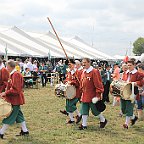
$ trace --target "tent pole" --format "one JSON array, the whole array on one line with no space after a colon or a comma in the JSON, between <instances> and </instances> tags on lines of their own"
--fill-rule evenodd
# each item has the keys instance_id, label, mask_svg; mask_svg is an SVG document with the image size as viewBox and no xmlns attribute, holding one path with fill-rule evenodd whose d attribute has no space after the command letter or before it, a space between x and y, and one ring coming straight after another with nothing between
<instances>
[{"instance_id":1,"label":"tent pole","mask_svg":"<svg viewBox=\"0 0 144 144\"><path fill-rule=\"evenodd\" d=\"M57 33L54 28L54 27L51 22L49 17L47 17L48 20L56 36L62 48L67 59L69 60L66 52L59 38Z\"/></svg>"}]
</instances>

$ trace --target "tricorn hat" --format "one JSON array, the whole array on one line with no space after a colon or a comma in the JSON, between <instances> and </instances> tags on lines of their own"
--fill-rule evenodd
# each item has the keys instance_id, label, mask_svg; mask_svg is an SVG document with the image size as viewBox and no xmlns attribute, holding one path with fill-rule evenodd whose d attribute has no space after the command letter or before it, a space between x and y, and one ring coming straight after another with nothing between
<instances>
[{"instance_id":1,"label":"tricorn hat","mask_svg":"<svg viewBox=\"0 0 144 144\"><path fill-rule=\"evenodd\" d=\"M101 100L99 100L95 105L96 109L100 112L103 112L106 108L106 107L105 103Z\"/></svg>"},{"instance_id":2,"label":"tricorn hat","mask_svg":"<svg viewBox=\"0 0 144 144\"><path fill-rule=\"evenodd\" d=\"M74 59L67 59L65 62L66 66L67 65L70 63L75 64L75 63Z\"/></svg>"}]
</instances>

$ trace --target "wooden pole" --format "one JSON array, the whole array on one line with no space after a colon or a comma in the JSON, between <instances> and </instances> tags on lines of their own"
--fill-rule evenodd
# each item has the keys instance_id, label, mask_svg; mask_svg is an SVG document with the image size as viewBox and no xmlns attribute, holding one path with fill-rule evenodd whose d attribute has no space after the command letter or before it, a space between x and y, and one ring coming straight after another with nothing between
<instances>
[{"instance_id":1,"label":"wooden pole","mask_svg":"<svg viewBox=\"0 0 144 144\"><path fill-rule=\"evenodd\" d=\"M51 22L49 17L47 17L48 20L57 38L63 50L65 55L68 60L69 64L70 63L70 59L69 59L65 50L59 38L57 33L54 28L54 27ZM77 74L76 73L76 77L79 83L80 83L79 79L78 78Z\"/></svg>"},{"instance_id":2,"label":"wooden pole","mask_svg":"<svg viewBox=\"0 0 144 144\"><path fill-rule=\"evenodd\" d=\"M56 36L62 48L67 59L69 60L66 52L59 38L57 33L54 28L54 27L51 22L49 17L47 17L48 20Z\"/></svg>"}]
</instances>

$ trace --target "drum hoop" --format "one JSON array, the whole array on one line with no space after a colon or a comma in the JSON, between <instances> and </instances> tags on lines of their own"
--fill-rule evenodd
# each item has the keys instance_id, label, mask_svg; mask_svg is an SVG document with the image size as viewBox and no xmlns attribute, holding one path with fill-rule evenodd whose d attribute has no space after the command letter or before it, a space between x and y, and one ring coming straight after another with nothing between
<instances>
[{"instance_id":1,"label":"drum hoop","mask_svg":"<svg viewBox=\"0 0 144 144\"><path fill-rule=\"evenodd\" d=\"M131 84L132 83L128 83L124 81L113 81L112 86L113 87L115 87L115 91L114 89L112 93L114 97L115 96L123 98L121 99L129 100L130 99L129 96L130 96L129 92L129 88L128 88ZM119 92L116 91L117 89L118 91ZM128 91L127 93L125 92Z\"/></svg>"},{"instance_id":2,"label":"drum hoop","mask_svg":"<svg viewBox=\"0 0 144 144\"><path fill-rule=\"evenodd\" d=\"M65 93L65 95L66 99L70 99L70 100L74 98L76 95L76 90L75 86L71 85L67 85L66 90L64 93ZM71 98L67 97L67 87L72 87L74 90L75 91L74 94Z\"/></svg>"},{"instance_id":3,"label":"drum hoop","mask_svg":"<svg viewBox=\"0 0 144 144\"><path fill-rule=\"evenodd\" d=\"M10 111L8 113L1 116L0 117L1 118L5 118L9 116L11 114L12 110L12 105L8 102L5 100L1 98L1 101L2 99L4 103L0 105L2 106L6 104L9 106L10 106Z\"/></svg>"},{"instance_id":4,"label":"drum hoop","mask_svg":"<svg viewBox=\"0 0 144 144\"><path fill-rule=\"evenodd\" d=\"M123 89L123 95L123 99L128 100L130 100L130 95L132 94L129 94L129 96L124 96L126 94L124 93L126 90L128 94L127 86L128 87L132 86L131 85L131 83L127 83Z\"/></svg>"}]
</instances>

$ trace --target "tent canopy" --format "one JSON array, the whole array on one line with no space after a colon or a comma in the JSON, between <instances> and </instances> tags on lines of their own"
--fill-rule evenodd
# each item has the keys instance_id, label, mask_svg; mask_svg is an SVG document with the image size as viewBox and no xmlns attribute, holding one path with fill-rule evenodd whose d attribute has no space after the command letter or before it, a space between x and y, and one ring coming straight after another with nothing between
<instances>
[{"instance_id":1,"label":"tent canopy","mask_svg":"<svg viewBox=\"0 0 144 144\"><path fill-rule=\"evenodd\" d=\"M42 57L48 57L48 55L52 55L51 56L56 58L61 57L61 58L66 56L65 55L55 35L50 32L44 34L28 32L22 30L16 27L17 26L11 27L1 27L0 25L0 54L3 55L5 54L5 50L7 47L7 52L8 56L22 56L27 55L25 56ZM81 40L81 39L77 37L71 38L73 39L60 38L64 48L68 56L69 57L73 57L77 59L80 59L84 57L87 57L91 59L100 59L105 60L110 59L114 59L114 58L110 56L95 49Z\"/></svg>"}]
</instances>

